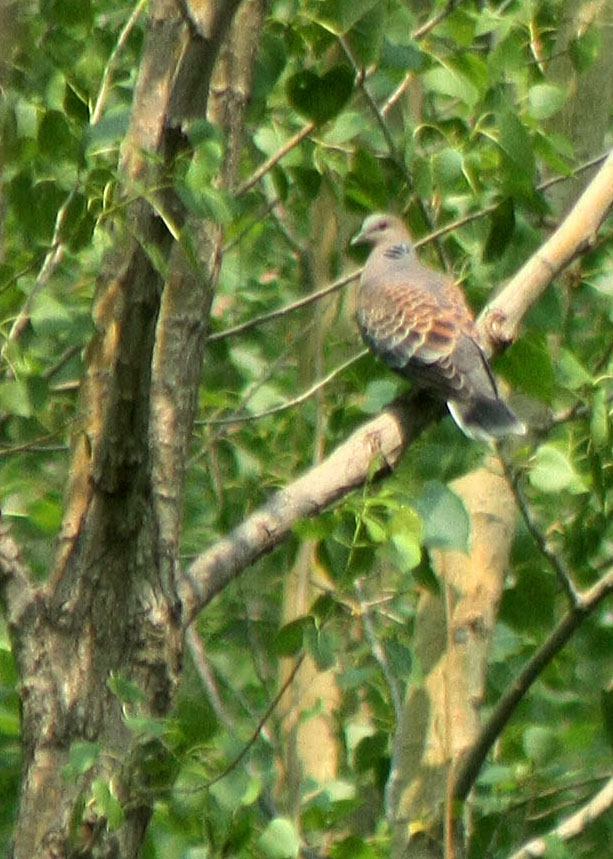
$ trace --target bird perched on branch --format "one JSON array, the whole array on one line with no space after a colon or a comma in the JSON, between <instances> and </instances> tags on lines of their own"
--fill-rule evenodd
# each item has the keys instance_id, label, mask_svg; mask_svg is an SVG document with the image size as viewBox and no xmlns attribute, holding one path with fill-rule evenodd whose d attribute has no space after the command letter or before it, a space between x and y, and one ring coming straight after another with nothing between
<instances>
[{"instance_id":1,"label":"bird perched on branch","mask_svg":"<svg viewBox=\"0 0 613 859\"><path fill-rule=\"evenodd\" d=\"M444 401L458 426L469 438L491 440L511 434L524 434L525 427L500 397L495 379L481 344L472 314L461 291L449 277L420 265L408 233L401 219L389 214L375 214L367 217L352 244L368 244L372 248L359 283L357 318L362 335L368 347L390 367Z\"/></svg>"}]
</instances>

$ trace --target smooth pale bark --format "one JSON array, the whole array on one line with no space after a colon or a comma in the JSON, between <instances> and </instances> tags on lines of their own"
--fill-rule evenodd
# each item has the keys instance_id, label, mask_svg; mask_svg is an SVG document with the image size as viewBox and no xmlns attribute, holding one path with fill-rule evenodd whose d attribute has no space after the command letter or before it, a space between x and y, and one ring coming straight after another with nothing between
<instances>
[{"instance_id":1,"label":"smooth pale bark","mask_svg":"<svg viewBox=\"0 0 613 859\"><path fill-rule=\"evenodd\" d=\"M463 500L471 521L470 551L432 551L432 562L441 583L441 594L426 593L421 599L415 627L414 654L421 679L410 684L395 737L391 776L388 791L388 810L394 825L394 856L419 857L441 845L445 799L453 782L455 767L477 738L481 724L480 707L484 696L488 655L515 526L516 513L513 495L496 461L492 459L489 464L453 482L450 486ZM461 838L456 838L456 856L461 856Z\"/></svg>"}]
</instances>

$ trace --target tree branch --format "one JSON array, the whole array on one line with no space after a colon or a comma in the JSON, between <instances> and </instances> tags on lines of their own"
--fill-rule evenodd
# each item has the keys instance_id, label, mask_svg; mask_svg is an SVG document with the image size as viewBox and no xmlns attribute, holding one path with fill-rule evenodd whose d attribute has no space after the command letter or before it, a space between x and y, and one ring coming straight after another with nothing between
<instances>
[{"instance_id":1,"label":"tree branch","mask_svg":"<svg viewBox=\"0 0 613 859\"><path fill-rule=\"evenodd\" d=\"M228 536L197 557L190 567L184 580L181 594L184 606L184 621L189 624L203 607L247 566L274 548L287 537L298 520L318 513L350 491L362 485L368 477L382 475L395 466L408 443L414 439L430 421L434 408L432 402L424 402L424 408L414 409L413 399L402 398L384 410L381 414L358 429L323 462L312 468L284 489L279 490L272 498L250 516Z\"/></svg>"},{"instance_id":2,"label":"tree branch","mask_svg":"<svg viewBox=\"0 0 613 859\"><path fill-rule=\"evenodd\" d=\"M520 324L524 316L554 278L575 256L591 247L595 243L598 230L613 203L613 150L570 212L547 242L535 253L485 309L480 318L480 327L484 338L489 338L489 351L494 351L496 347L513 342L517 335Z\"/></svg>"},{"instance_id":3,"label":"tree branch","mask_svg":"<svg viewBox=\"0 0 613 859\"><path fill-rule=\"evenodd\" d=\"M527 529L533 538L540 552L552 568L571 606L577 604L579 600L578 594L571 575L562 559L546 537L540 530L531 513L519 483L519 476L514 474L510 463L498 444L498 454L510 487L513 492L517 506L521 514Z\"/></svg>"},{"instance_id":4,"label":"tree branch","mask_svg":"<svg viewBox=\"0 0 613 859\"><path fill-rule=\"evenodd\" d=\"M259 413L248 415L237 415L212 419L204 421L205 425L213 426L252 422L284 411L293 408L309 399L347 369L367 354L368 349L363 349L332 370L324 377L320 379L299 395L278 405Z\"/></svg>"},{"instance_id":5,"label":"tree branch","mask_svg":"<svg viewBox=\"0 0 613 859\"><path fill-rule=\"evenodd\" d=\"M315 126L315 122L311 121L304 126L277 151L255 170L251 176L240 185L236 192L236 196L239 197L245 194L249 190L287 154L314 130Z\"/></svg>"},{"instance_id":6,"label":"tree branch","mask_svg":"<svg viewBox=\"0 0 613 859\"><path fill-rule=\"evenodd\" d=\"M554 835L563 840L567 841L583 833L588 825L613 806L613 778L611 778L597 794L579 810L568 817L548 834ZM519 850L512 854L511 859L530 859L543 856L547 850L546 836L534 839L527 843Z\"/></svg>"},{"instance_id":7,"label":"tree branch","mask_svg":"<svg viewBox=\"0 0 613 859\"><path fill-rule=\"evenodd\" d=\"M208 341L212 342L242 333L255 327L281 317L306 306L345 286L360 276L361 268L339 279L315 292L275 310L252 318L230 328L209 335ZM468 214L446 224L414 242L414 247L418 249L467 224L493 213L500 203L497 202ZM571 176L574 177L606 160L607 154L592 159L573 170ZM539 184L536 189L541 192L562 181L566 181L570 176L556 176ZM240 237L223 247L225 253L238 241ZM273 201L259 217L263 217L277 201Z\"/></svg>"},{"instance_id":8,"label":"tree branch","mask_svg":"<svg viewBox=\"0 0 613 859\"><path fill-rule=\"evenodd\" d=\"M363 484L373 474L373 464L382 458L384 465L375 469L376 476L395 466L405 448L440 410L431 405L415 411L405 400L390 406L374 419L362 426L324 461L279 492L235 529L230 535L197 557L190 567L181 587L184 604L184 622L189 623L208 602L245 568L285 539L298 519L316 514L351 490ZM597 229L613 201L613 153L600 170L554 235L528 262L482 314L479 326L490 353L507 342L504 335L514 337L522 316L544 290L562 266L584 247L588 239L593 240ZM325 289L331 291L355 278L355 273ZM257 322L251 320L236 329L245 330ZM554 259L556 264L543 265L543 259ZM505 320L513 326L504 328ZM314 297L308 296L303 305Z\"/></svg>"},{"instance_id":9,"label":"tree branch","mask_svg":"<svg viewBox=\"0 0 613 859\"><path fill-rule=\"evenodd\" d=\"M278 309L252 318L231 328L211 334L207 342L212 342L242 333L258 325L284 316L296 310L304 307L340 289L359 277L361 269L342 277L325 287Z\"/></svg>"},{"instance_id":10,"label":"tree branch","mask_svg":"<svg viewBox=\"0 0 613 859\"><path fill-rule=\"evenodd\" d=\"M23 613L33 602L36 590L32 587L29 571L22 561L19 548L9 532L8 526L3 524L0 528L0 598L3 602L9 627L14 628L18 626Z\"/></svg>"},{"instance_id":11,"label":"tree branch","mask_svg":"<svg viewBox=\"0 0 613 859\"><path fill-rule=\"evenodd\" d=\"M546 666L566 644L588 615L595 610L599 603L613 591L613 568L589 590L580 594L576 604L566 613L557 626L529 660L501 698L483 728L477 741L471 749L459 772L454 791L455 799L464 800L470 790L491 747L512 715L524 695Z\"/></svg>"}]
</instances>

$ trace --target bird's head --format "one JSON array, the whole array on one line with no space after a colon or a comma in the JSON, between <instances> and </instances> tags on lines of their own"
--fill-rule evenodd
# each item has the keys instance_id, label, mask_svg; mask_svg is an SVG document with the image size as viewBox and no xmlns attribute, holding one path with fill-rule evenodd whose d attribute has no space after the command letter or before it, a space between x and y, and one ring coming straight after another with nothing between
<instances>
[{"instance_id":1,"label":"bird's head","mask_svg":"<svg viewBox=\"0 0 613 859\"><path fill-rule=\"evenodd\" d=\"M351 241L351 246L364 244L372 246L401 244L411 244L410 237L404 224L400 218L391 214L376 213L369 216L365 219L359 232Z\"/></svg>"}]
</instances>

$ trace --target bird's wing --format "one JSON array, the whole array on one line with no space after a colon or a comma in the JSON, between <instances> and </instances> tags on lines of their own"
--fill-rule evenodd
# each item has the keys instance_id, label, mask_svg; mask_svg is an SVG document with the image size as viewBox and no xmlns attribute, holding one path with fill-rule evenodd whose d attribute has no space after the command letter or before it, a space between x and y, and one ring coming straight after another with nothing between
<instances>
[{"instance_id":1,"label":"bird's wing","mask_svg":"<svg viewBox=\"0 0 613 859\"><path fill-rule=\"evenodd\" d=\"M371 349L392 368L412 378L419 384L433 389L446 398L464 399L474 396L497 397L496 385L480 345L478 336L472 317L462 294L452 282L443 276L420 267L413 270L410 278L403 279L396 276L363 283L358 302L358 322L365 340Z\"/></svg>"}]
</instances>

